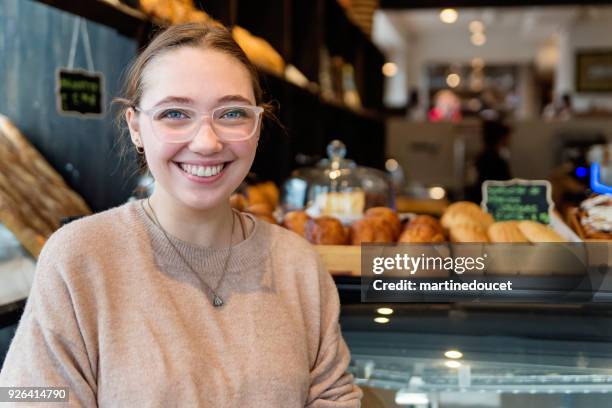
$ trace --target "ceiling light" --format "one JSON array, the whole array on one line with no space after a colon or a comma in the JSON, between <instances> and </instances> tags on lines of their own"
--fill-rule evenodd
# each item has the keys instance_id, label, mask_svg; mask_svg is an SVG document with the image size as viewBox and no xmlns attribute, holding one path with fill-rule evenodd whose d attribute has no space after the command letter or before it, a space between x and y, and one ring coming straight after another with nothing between
<instances>
[{"instance_id":1,"label":"ceiling light","mask_svg":"<svg viewBox=\"0 0 612 408\"><path fill-rule=\"evenodd\" d=\"M382 315L390 315L393 313L393 309L385 307L382 307L377 309L377 313L381 314Z\"/></svg>"},{"instance_id":2,"label":"ceiling light","mask_svg":"<svg viewBox=\"0 0 612 408\"><path fill-rule=\"evenodd\" d=\"M482 33L473 33L471 36L471 41L473 45L477 46L481 46L485 44L486 42L486 36Z\"/></svg>"},{"instance_id":3,"label":"ceiling light","mask_svg":"<svg viewBox=\"0 0 612 408\"><path fill-rule=\"evenodd\" d=\"M444 188L439 186L435 186L430 188L428 193L430 198L433 199L437 200L441 199L445 197L446 193Z\"/></svg>"},{"instance_id":4,"label":"ceiling light","mask_svg":"<svg viewBox=\"0 0 612 408\"><path fill-rule=\"evenodd\" d=\"M449 368L457 368L461 367L461 362L454 360L449 360L445 362L445 365Z\"/></svg>"},{"instance_id":5,"label":"ceiling light","mask_svg":"<svg viewBox=\"0 0 612 408\"><path fill-rule=\"evenodd\" d=\"M388 159L385 163L385 168L387 171L392 172L396 171L399 167L399 163L394 159Z\"/></svg>"},{"instance_id":6,"label":"ceiling light","mask_svg":"<svg viewBox=\"0 0 612 408\"><path fill-rule=\"evenodd\" d=\"M389 318L380 316L380 317L373 318L376 323L384 324L389 322L390 321Z\"/></svg>"},{"instance_id":7,"label":"ceiling light","mask_svg":"<svg viewBox=\"0 0 612 408\"><path fill-rule=\"evenodd\" d=\"M463 357L463 353L460 352L460 351L452 349L453 350L449 350L444 353L444 356L450 359L459 359Z\"/></svg>"},{"instance_id":8,"label":"ceiling light","mask_svg":"<svg viewBox=\"0 0 612 408\"><path fill-rule=\"evenodd\" d=\"M452 88L455 88L460 84L461 80L460 76L459 75L455 73L452 73L448 75L446 79L447 85Z\"/></svg>"},{"instance_id":9,"label":"ceiling light","mask_svg":"<svg viewBox=\"0 0 612 408\"><path fill-rule=\"evenodd\" d=\"M481 70L484 68L485 64L484 59L480 57L476 57L471 60L471 65L473 69L477 70Z\"/></svg>"},{"instance_id":10,"label":"ceiling light","mask_svg":"<svg viewBox=\"0 0 612 408\"><path fill-rule=\"evenodd\" d=\"M388 63L383 64L382 69L383 75L387 76L388 77L393 77L397 72L397 66L395 63L391 62L386 62Z\"/></svg>"},{"instance_id":11,"label":"ceiling light","mask_svg":"<svg viewBox=\"0 0 612 408\"><path fill-rule=\"evenodd\" d=\"M454 9L450 8L446 8L441 11L439 16L441 21L448 24L451 24L456 22L458 18L458 12Z\"/></svg>"},{"instance_id":12,"label":"ceiling light","mask_svg":"<svg viewBox=\"0 0 612 408\"><path fill-rule=\"evenodd\" d=\"M469 23L469 30L473 33L482 33L484 30L484 25L481 21L475 20Z\"/></svg>"}]
</instances>

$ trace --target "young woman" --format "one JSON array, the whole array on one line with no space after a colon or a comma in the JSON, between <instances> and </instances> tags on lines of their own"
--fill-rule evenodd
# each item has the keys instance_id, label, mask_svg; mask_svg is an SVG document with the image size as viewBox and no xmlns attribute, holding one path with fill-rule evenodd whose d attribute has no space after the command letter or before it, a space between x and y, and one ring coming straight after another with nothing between
<instances>
[{"instance_id":1,"label":"young woman","mask_svg":"<svg viewBox=\"0 0 612 408\"><path fill-rule=\"evenodd\" d=\"M295 234L231 209L228 198L245 177L254 159L265 108L255 69L225 28L200 24L190 24L172 27L158 35L136 60L128 74L122 105L132 144L143 156L156 181L151 199L132 202L67 224L50 237L39 259L32 292L0 375L0 386L68 386L71 406L146 407L359 407L362 394L346 371L350 357L338 325L339 303L336 287L311 246Z\"/></svg>"}]
</instances>

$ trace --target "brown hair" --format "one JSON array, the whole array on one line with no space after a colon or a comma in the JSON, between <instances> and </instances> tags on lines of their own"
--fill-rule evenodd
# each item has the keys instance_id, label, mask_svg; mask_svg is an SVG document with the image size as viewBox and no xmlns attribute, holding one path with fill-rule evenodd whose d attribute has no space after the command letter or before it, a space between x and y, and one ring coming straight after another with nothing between
<instances>
[{"instance_id":1,"label":"brown hair","mask_svg":"<svg viewBox=\"0 0 612 408\"><path fill-rule=\"evenodd\" d=\"M119 105L116 117L116 121L120 128L122 133L120 142L123 156L133 147L126 137L125 114L128 108L136 107L139 103L143 93L143 74L149 63L162 53L185 46L200 47L216 50L233 57L247 69L251 77L256 104L264 108L264 118L270 118L276 121L271 104L263 103L263 92L259 80L258 71L234 39L230 31L222 25L214 23L186 23L188 24L173 25L160 32L135 59L127 72L122 92L122 96L114 99L113 103ZM139 169L146 169L146 163L142 154Z\"/></svg>"}]
</instances>

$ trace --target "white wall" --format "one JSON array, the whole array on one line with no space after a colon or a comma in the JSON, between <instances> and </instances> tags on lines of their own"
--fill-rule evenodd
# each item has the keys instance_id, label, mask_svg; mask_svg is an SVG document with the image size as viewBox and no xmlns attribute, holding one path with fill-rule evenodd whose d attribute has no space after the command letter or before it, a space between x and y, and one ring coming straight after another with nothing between
<instances>
[{"instance_id":1,"label":"white wall","mask_svg":"<svg viewBox=\"0 0 612 408\"><path fill-rule=\"evenodd\" d=\"M381 47L387 62L394 62L397 66L397 74L385 80L384 104L390 107L400 107L405 105L407 101L407 92L406 75L407 69L406 65L407 57L406 58L407 50L406 44L402 36L389 21L386 13L376 12L374 16L373 30L372 35L373 41Z\"/></svg>"}]
</instances>

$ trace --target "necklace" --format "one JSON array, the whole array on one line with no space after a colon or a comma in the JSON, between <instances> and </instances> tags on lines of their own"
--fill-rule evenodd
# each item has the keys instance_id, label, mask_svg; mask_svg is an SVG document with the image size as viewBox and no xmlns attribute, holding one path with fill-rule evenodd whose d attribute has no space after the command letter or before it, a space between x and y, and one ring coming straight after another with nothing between
<instances>
[{"instance_id":1,"label":"necklace","mask_svg":"<svg viewBox=\"0 0 612 408\"><path fill-rule=\"evenodd\" d=\"M235 215L240 216L239 214L234 214L235 210L232 208L232 223L228 248L228 254L225 260L223 271L221 276L214 289L212 288L199 276L191 265L182 254L170 239L167 233L158 220L157 216L150 203L149 197L147 199L147 204L153 216L152 220L161 230L164 236L175 252L189 269L208 290L212 295L212 303L214 307L221 307L224 303L221 297L217 293L226 274L228 264L231 256L232 246L231 244L234 230L235 220ZM241 218L239 218L243 236L244 239L245 233L244 226ZM147 212L144 208L144 204L141 200L141 205L146 215L150 218Z\"/></svg>"}]
</instances>

